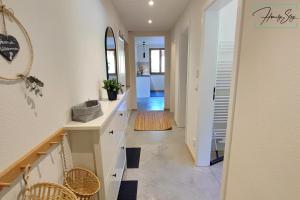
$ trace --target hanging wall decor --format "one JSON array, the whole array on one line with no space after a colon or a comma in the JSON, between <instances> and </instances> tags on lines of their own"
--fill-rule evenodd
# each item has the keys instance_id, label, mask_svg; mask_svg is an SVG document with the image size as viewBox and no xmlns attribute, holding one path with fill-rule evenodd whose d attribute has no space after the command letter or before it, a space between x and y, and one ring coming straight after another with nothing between
<instances>
[{"instance_id":1,"label":"hanging wall decor","mask_svg":"<svg viewBox=\"0 0 300 200\"><path fill-rule=\"evenodd\" d=\"M30 76L26 77L22 75L19 75L20 78L25 81L26 90L27 88L30 92L34 92L35 94L36 95L41 97L43 96L41 88L44 87L44 83L40 80L37 78L33 76Z\"/></svg>"},{"instance_id":2,"label":"hanging wall decor","mask_svg":"<svg viewBox=\"0 0 300 200\"><path fill-rule=\"evenodd\" d=\"M8 9L3 3L2 0L0 0L0 12L2 19L2 24L3 30L0 36L0 54L3 58L9 62L8 65L12 62L20 50L20 46L18 41L15 37L8 33L6 25L6 19L7 19L16 24L22 32L25 38L29 48L30 57L25 70L23 73L19 73L14 76L8 77L9 76L0 75L0 80L11 81L23 80L27 89L31 92L33 92L37 95L43 97L42 93L41 88L44 87L44 83L37 78L33 76L29 76L33 63L34 54L33 49L32 43L28 33L20 21L16 17L12 9Z\"/></svg>"},{"instance_id":3,"label":"hanging wall decor","mask_svg":"<svg viewBox=\"0 0 300 200\"><path fill-rule=\"evenodd\" d=\"M19 52L20 48L19 44L16 38L12 36L7 34L6 24L5 20L4 5L2 4L2 0L1 1L1 10L2 18L3 34L0 34L0 53L6 60L11 61L14 59L18 52Z\"/></svg>"},{"instance_id":4,"label":"hanging wall decor","mask_svg":"<svg viewBox=\"0 0 300 200\"><path fill-rule=\"evenodd\" d=\"M20 49L19 44L17 40L17 39L10 35L0 34L0 53L6 60L11 61L13 60L19 51Z\"/></svg>"}]
</instances>

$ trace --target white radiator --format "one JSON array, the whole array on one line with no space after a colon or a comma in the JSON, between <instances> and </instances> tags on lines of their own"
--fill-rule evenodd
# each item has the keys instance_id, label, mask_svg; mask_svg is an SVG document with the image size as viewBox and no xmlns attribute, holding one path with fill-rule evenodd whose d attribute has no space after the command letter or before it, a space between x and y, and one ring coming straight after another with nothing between
<instances>
[{"instance_id":1,"label":"white radiator","mask_svg":"<svg viewBox=\"0 0 300 200\"><path fill-rule=\"evenodd\" d=\"M234 44L235 43L231 42L219 41L218 52L216 72L215 93L214 108L213 135L216 150L223 150L226 137L226 133L228 116L229 103L230 93L230 89L232 77L232 70L234 50Z\"/></svg>"}]
</instances>

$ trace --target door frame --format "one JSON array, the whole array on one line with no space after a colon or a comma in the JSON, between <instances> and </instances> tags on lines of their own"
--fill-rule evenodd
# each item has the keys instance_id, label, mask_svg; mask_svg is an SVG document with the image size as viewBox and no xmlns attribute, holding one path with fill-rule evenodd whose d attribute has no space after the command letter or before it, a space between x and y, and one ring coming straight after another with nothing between
<instances>
[{"instance_id":1,"label":"door frame","mask_svg":"<svg viewBox=\"0 0 300 200\"><path fill-rule=\"evenodd\" d=\"M222 200L225 200L226 196L227 183L229 167L231 149L231 145L233 136L232 131L233 133L233 127L235 112L236 101L238 81L239 68L241 44L243 22L244 8L244 0L236 0L238 5L237 8L236 30L235 39L234 56L232 70L232 79L230 95L229 106L228 120L227 124L226 141L224 156L225 156L223 166L221 197ZM204 6L202 14L202 22L201 26L202 30L205 30L205 14L213 4L219 1L224 1L222 0L209 0ZM202 61L203 57L204 46L204 42L205 38L203 33L201 37L202 44L201 47L201 52L200 61ZM197 140L199 134L197 132ZM199 148L197 144L197 152ZM196 155L198 156L199 151ZM198 157L197 160L198 163Z\"/></svg>"},{"instance_id":2,"label":"door frame","mask_svg":"<svg viewBox=\"0 0 300 200\"><path fill-rule=\"evenodd\" d=\"M243 31L243 24L244 8L244 4L245 4L244 0L236 0L238 5L237 8L237 15L236 28L234 54L232 75L232 79L230 95L229 108L227 128L226 137L226 142L224 156L223 173L221 193L221 200L225 200L226 196L227 183L229 167L231 148L232 141L233 135L233 127L235 115L236 98L237 94L238 81L240 57L241 47L241 42Z\"/></svg>"},{"instance_id":3,"label":"door frame","mask_svg":"<svg viewBox=\"0 0 300 200\"><path fill-rule=\"evenodd\" d=\"M136 69L135 62L136 64L135 53L135 38L138 37L150 37L161 36L165 38L165 63L166 67L165 72L165 82L164 80L165 86L165 95L164 100L165 110L168 110L170 106L170 68L171 70L170 59L171 46L170 39L170 33L165 31L149 32L138 32L132 31L134 32L129 32L129 52L130 60L129 58L130 66L130 85L129 104L129 108L133 110L137 110L136 79Z\"/></svg>"}]
</instances>

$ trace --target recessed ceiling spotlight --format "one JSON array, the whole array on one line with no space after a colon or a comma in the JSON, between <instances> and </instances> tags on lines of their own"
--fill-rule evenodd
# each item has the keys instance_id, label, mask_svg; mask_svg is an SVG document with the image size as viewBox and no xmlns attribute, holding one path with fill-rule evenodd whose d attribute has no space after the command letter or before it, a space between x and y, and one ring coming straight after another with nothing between
<instances>
[{"instance_id":1,"label":"recessed ceiling spotlight","mask_svg":"<svg viewBox=\"0 0 300 200\"><path fill-rule=\"evenodd\" d=\"M150 18L148 21L149 24L152 24L152 20Z\"/></svg>"},{"instance_id":2,"label":"recessed ceiling spotlight","mask_svg":"<svg viewBox=\"0 0 300 200\"><path fill-rule=\"evenodd\" d=\"M149 6L153 6L154 5L154 1L152 0L151 0L148 2Z\"/></svg>"}]
</instances>

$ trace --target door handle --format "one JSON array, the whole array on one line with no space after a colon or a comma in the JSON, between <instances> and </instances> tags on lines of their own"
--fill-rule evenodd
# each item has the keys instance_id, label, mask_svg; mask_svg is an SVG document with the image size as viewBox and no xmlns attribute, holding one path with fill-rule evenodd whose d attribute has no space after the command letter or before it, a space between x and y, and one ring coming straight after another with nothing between
<instances>
[{"instance_id":1,"label":"door handle","mask_svg":"<svg viewBox=\"0 0 300 200\"><path fill-rule=\"evenodd\" d=\"M116 172L115 174L111 175L116 178L117 176Z\"/></svg>"},{"instance_id":2,"label":"door handle","mask_svg":"<svg viewBox=\"0 0 300 200\"><path fill-rule=\"evenodd\" d=\"M216 87L214 87L213 92L213 102L215 100L216 94Z\"/></svg>"},{"instance_id":3,"label":"door handle","mask_svg":"<svg viewBox=\"0 0 300 200\"><path fill-rule=\"evenodd\" d=\"M112 131L109 132L109 134L113 135L114 133L113 129Z\"/></svg>"}]
</instances>

